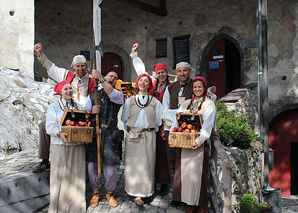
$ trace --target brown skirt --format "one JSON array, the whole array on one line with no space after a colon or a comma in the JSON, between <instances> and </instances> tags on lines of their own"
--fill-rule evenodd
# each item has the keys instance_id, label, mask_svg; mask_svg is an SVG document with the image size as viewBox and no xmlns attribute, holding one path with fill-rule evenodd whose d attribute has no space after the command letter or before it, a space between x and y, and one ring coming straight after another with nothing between
<instances>
[{"instance_id":1,"label":"brown skirt","mask_svg":"<svg viewBox=\"0 0 298 213\"><path fill-rule=\"evenodd\" d=\"M50 204L48 212L50 213L63 212L73 212L77 213L86 212L85 187L85 150L84 145L73 145L75 146L67 145L59 145L53 144L51 148L51 160L50 183Z\"/></svg>"}]
</instances>

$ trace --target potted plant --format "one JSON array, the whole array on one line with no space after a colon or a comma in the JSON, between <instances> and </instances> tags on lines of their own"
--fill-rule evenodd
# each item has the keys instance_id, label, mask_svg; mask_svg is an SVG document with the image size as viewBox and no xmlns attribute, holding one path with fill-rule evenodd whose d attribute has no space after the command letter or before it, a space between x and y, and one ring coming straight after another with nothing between
<instances>
[{"instance_id":1,"label":"potted plant","mask_svg":"<svg viewBox=\"0 0 298 213\"><path fill-rule=\"evenodd\" d=\"M258 199L252 194L244 194L241 199L240 206L240 213L259 213L260 211L258 204Z\"/></svg>"},{"instance_id":2,"label":"potted plant","mask_svg":"<svg viewBox=\"0 0 298 213\"><path fill-rule=\"evenodd\" d=\"M269 203L271 202L261 202L263 203L259 203L259 205L260 213L271 213L273 209L273 206Z\"/></svg>"}]
</instances>

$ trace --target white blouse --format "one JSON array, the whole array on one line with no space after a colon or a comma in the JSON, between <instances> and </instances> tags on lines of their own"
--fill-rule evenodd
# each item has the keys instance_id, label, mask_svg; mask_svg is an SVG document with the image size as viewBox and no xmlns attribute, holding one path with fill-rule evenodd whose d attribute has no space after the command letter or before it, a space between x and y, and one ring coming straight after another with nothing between
<instances>
[{"instance_id":1,"label":"white blouse","mask_svg":"<svg viewBox=\"0 0 298 213\"><path fill-rule=\"evenodd\" d=\"M67 102L63 99L58 100L60 101L56 101L49 106L47 111L46 122L46 128L47 134L51 135L53 144L66 145L77 145L82 143L64 143L57 135L58 132L61 131L61 126L60 122L62 117L64 113L64 107L65 105L67 109L76 109L71 106L67 107L68 106ZM78 103L77 104L79 110L83 110L83 106Z\"/></svg>"},{"instance_id":2,"label":"white blouse","mask_svg":"<svg viewBox=\"0 0 298 213\"><path fill-rule=\"evenodd\" d=\"M141 109L141 110L138 115L134 127L141 128L147 128L150 126L149 125L146 113L144 109ZM156 99L155 114L155 119L156 125L155 129L156 133L158 131L158 127L162 124L161 115L162 117L162 106L161 102ZM124 124L124 128L127 129L127 125L126 124L128 120L130 112L130 102L132 98L127 98L124 105L122 114L121 119ZM143 97L142 95L138 94L134 97L139 100L141 104L146 104L146 103L149 97L151 100L152 96L151 95L147 95Z\"/></svg>"}]
</instances>

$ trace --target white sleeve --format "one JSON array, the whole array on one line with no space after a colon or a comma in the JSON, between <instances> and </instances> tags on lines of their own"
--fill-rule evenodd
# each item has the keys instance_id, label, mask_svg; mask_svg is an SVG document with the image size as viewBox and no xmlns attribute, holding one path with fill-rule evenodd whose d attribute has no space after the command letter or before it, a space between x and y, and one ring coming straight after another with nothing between
<instances>
[{"instance_id":1,"label":"white sleeve","mask_svg":"<svg viewBox=\"0 0 298 213\"><path fill-rule=\"evenodd\" d=\"M213 104L208 107L203 115L203 123L202 127L200 131L200 134L204 136L204 141L206 140L210 137L212 130L215 119L216 113L215 105Z\"/></svg>"},{"instance_id":2,"label":"white sleeve","mask_svg":"<svg viewBox=\"0 0 298 213\"><path fill-rule=\"evenodd\" d=\"M153 81L157 80L152 76L149 75L148 72L146 72L145 66L142 60L138 57L137 52L135 54L131 53L130 56L131 56L134 68L138 76L142 74L146 74L150 76L152 80Z\"/></svg>"},{"instance_id":3,"label":"white sleeve","mask_svg":"<svg viewBox=\"0 0 298 213\"><path fill-rule=\"evenodd\" d=\"M114 89L110 95L108 95L111 101L115 103L116 104L122 105L124 102L124 97L122 92L116 89Z\"/></svg>"},{"instance_id":4,"label":"white sleeve","mask_svg":"<svg viewBox=\"0 0 298 213\"><path fill-rule=\"evenodd\" d=\"M92 111L92 103L89 95L88 95L85 105L84 110L91 111Z\"/></svg>"},{"instance_id":5,"label":"white sleeve","mask_svg":"<svg viewBox=\"0 0 298 213\"><path fill-rule=\"evenodd\" d=\"M53 63L51 67L48 71L49 76L54 80L57 82L60 82L64 80L65 72L66 74L66 69L64 68L60 68L58 67Z\"/></svg>"},{"instance_id":6,"label":"white sleeve","mask_svg":"<svg viewBox=\"0 0 298 213\"><path fill-rule=\"evenodd\" d=\"M161 102L156 99L156 102L155 115L156 126L158 127L162 125L162 118L161 120L162 114L162 106Z\"/></svg>"},{"instance_id":7,"label":"white sleeve","mask_svg":"<svg viewBox=\"0 0 298 213\"><path fill-rule=\"evenodd\" d=\"M127 125L126 124L128 120L130 111L130 99L132 98L127 98L129 99L126 99L124 104L122 113L121 117L121 121L124 123L124 127L125 131L127 129Z\"/></svg>"},{"instance_id":8,"label":"white sleeve","mask_svg":"<svg viewBox=\"0 0 298 213\"><path fill-rule=\"evenodd\" d=\"M55 105L56 102L54 102L48 107L46 119L46 130L47 134L51 135L52 136L56 136L56 135L60 130L61 132L61 127L57 117L57 113L58 115Z\"/></svg>"},{"instance_id":9,"label":"white sleeve","mask_svg":"<svg viewBox=\"0 0 298 213\"><path fill-rule=\"evenodd\" d=\"M170 98L169 95L168 86L167 86L163 96L162 105L162 119L164 122L167 118L167 114L169 107L169 102Z\"/></svg>"}]
</instances>

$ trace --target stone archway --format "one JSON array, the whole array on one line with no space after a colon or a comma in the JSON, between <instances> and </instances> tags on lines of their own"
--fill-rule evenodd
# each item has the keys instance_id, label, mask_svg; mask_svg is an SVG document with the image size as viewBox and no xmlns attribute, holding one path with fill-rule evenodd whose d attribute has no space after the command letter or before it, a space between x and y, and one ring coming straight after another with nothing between
<instances>
[{"instance_id":1,"label":"stone archway","mask_svg":"<svg viewBox=\"0 0 298 213\"><path fill-rule=\"evenodd\" d=\"M202 53L201 66L200 64L199 73L208 79L209 86L213 85L217 86L218 90L217 95L221 97L233 90L238 88L243 82L243 67L242 69L243 54L240 48L238 41L225 33L221 33L214 37L210 41L208 45L204 49Z\"/></svg>"}]
</instances>

